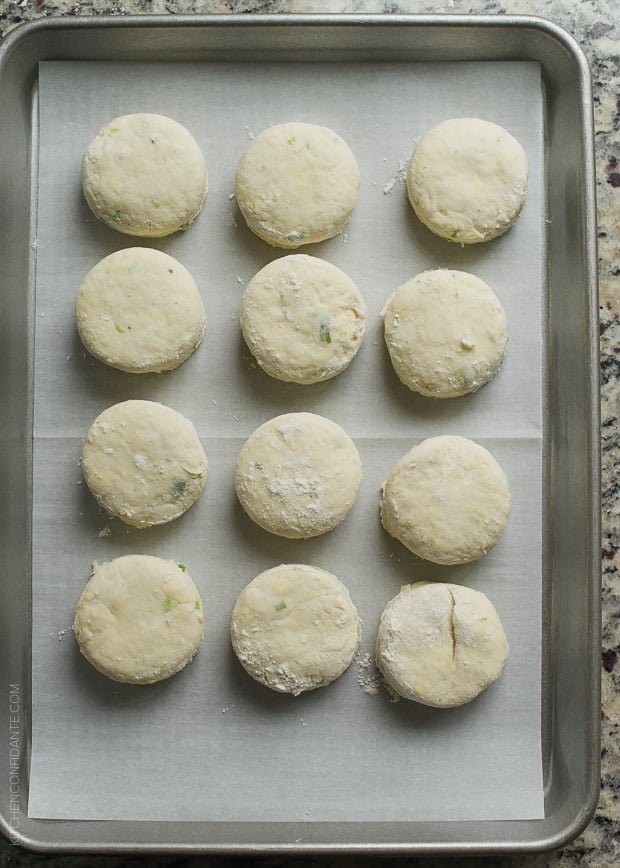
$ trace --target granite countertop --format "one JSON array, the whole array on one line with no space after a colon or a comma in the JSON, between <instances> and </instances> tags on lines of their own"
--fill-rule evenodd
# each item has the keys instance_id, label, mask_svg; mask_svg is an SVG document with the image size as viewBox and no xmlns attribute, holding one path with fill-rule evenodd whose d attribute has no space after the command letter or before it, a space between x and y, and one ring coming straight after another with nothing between
<instances>
[{"instance_id":1,"label":"granite countertop","mask_svg":"<svg viewBox=\"0 0 620 868\"><path fill-rule=\"evenodd\" d=\"M466 860L414 859L419 866L474 864L489 866L620 866L620 632L620 590L619 577L620 507L618 474L620 465L620 434L618 425L620 393L620 18L617 0L389 0L211 0L0 0L0 37L21 22L47 16L116 14L194 14L303 12L390 13L441 13L532 14L547 17L571 33L584 49L590 61L593 76L598 210L603 483L602 593L603 609L601 668L602 686L602 785L599 805L594 818L581 836L556 854ZM0 841L0 865L32 866L44 863L73 867L82 866L173 865L210 866L232 863L224 858L203 859L151 858L144 861L109 857L37 857L18 850ZM370 863L360 858L326 859L322 861L310 859L293 860L285 864L359 866ZM278 859L265 859L259 864L275 866L286 863ZM410 860L396 859L389 864L412 865Z\"/></svg>"}]
</instances>

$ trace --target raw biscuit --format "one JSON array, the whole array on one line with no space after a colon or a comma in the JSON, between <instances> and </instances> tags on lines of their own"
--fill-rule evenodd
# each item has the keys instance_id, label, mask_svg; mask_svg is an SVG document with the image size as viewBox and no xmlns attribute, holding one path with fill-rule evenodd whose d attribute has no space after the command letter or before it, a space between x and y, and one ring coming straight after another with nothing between
<instances>
[{"instance_id":1,"label":"raw biscuit","mask_svg":"<svg viewBox=\"0 0 620 868\"><path fill-rule=\"evenodd\" d=\"M201 210L207 191L207 173L203 155L196 141L185 127L169 117L148 113L136 113L117 117L104 126L89 143L82 161L82 185L85 198L93 214L110 227L128 235L144 237L162 237L188 227Z\"/></svg>"},{"instance_id":2,"label":"raw biscuit","mask_svg":"<svg viewBox=\"0 0 620 868\"><path fill-rule=\"evenodd\" d=\"M181 670L195 655L203 639L203 614L200 596L184 565L145 555L126 555L102 564L94 563L92 575L81 595L76 608L73 630L82 653L95 668L114 681L138 684L149 684L165 679Z\"/></svg>"},{"instance_id":3,"label":"raw biscuit","mask_svg":"<svg viewBox=\"0 0 620 868\"><path fill-rule=\"evenodd\" d=\"M346 587L331 573L313 566L293 564L275 567L260 574L245 587L237 599L231 618L231 639L234 650L244 669L256 680L273 690L295 695L327 685L343 674L350 664L359 646L361 623Z\"/></svg>"},{"instance_id":4,"label":"raw biscuit","mask_svg":"<svg viewBox=\"0 0 620 868\"><path fill-rule=\"evenodd\" d=\"M386 531L419 557L439 564L450 565L474 561L485 555L498 541L506 526L511 504L511 495L506 475L491 454L483 447L468 439L453 435L443 435L426 439L411 449L393 468L384 484L380 510L381 520Z\"/></svg>"},{"instance_id":5,"label":"raw biscuit","mask_svg":"<svg viewBox=\"0 0 620 868\"><path fill-rule=\"evenodd\" d=\"M502 235L517 221L526 197L528 180L527 158L520 143L500 125L477 118L453 118L440 123L425 134L413 152L407 171L407 185L409 200L419 219L434 233L444 238L464 245L484 242Z\"/></svg>"},{"instance_id":6,"label":"raw biscuit","mask_svg":"<svg viewBox=\"0 0 620 868\"><path fill-rule=\"evenodd\" d=\"M162 372L172 370L187 360L201 341L205 331L206 317L199 290L189 272L174 258L156 249L135 247L121 250L107 256L91 269L80 286L76 302L76 323L82 343L93 356L108 365L129 373Z\"/></svg>"},{"instance_id":7,"label":"raw biscuit","mask_svg":"<svg viewBox=\"0 0 620 868\"><path fill-rule=\"evenodd\" d=\"M239 501L250 518L266 531L291 539L305 539L328 532L342 522L352 508L360 488L362 476L360 455L352 439L338 424L317 414L302 412L286 414L270 419L253 432L244 445L238 457L235 472L235 487Z\"/></svg>"},{"instance_id":8,"label":"raw biscuit","mask_svg":"<svg viewBox=\"0 0 620 868\"><path fill-rule=\"evenodd\" d=\"M417 275L396 290L388 300L382 312L385 339L393 366L400 380L411 389L423 395L438 398L452 398L476 391L493 377L501 367L508 339L505 313L497 297L483 280L466 272L434 268Z\"/></svg>"},{"instance_id":9,"label":"raw biscuit","mask_svg":"<svg viewBox=\"0 0 620 868\"><path fill-rule=\"evenodd\" d=\"M357 200L360 182L359 170L354 155L344 141L332 129L311 123L289 122L270 127L255 137L243 153L237 169L235 187L236 200L249 228L264 241L276 247L291 248L328 239L340 233L349 219Z\"/></svg>"},{"instance_id":10,"label":"raw biscuit","mask_svg":"<svg viewBox=\"0 0 620 868\"><path fill-rule=\"evenodd\" d=\"M240 324L245 341L261 368L271 376L282 381L309 384L334 377L347 367L359 349L365 332L367 315L364 301L355 283L339 268L321 259L303 254L293 254L274 260L258 272L248 284L240 305Z\"/></svg>"},{"instance_id":11,"label":"raw biscuit","mask_svg":"<svg viewBox=\"0 0 620 868\"><path fill-rule=\"evenodd\" d=\"M437 708L451 708L470 702L502 675L508 658L508 643L497 611L485 595L472 589L454 584L420 582L402 588L399 594L387 604L381 616L376 643L376 662L388 685L404 698Z\"/></svg>"},{"instance_id":12,"label":"raw biscuit","mask_svg":"<svg viewBox=\"0 0 620 868\"><path fill-rule=\"evenodd\" d=\"M160 403L141 400L130 400L108 407L93 421L83 444L81 464L85 482L101 507L131 526L143 528L166 523L180 516L195 503L205 487L208 470L207 459L193 424L180 413Z\"/></svg>"}]
</instances>

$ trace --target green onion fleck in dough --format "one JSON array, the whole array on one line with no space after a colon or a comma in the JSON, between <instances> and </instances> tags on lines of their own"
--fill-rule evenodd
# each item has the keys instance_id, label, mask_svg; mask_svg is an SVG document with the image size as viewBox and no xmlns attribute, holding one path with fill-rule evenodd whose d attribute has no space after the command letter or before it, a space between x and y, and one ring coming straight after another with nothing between
<instances>
[{"instance_id":1,"label":"green onion fleck in dough","mask_svg":"<svg viewBox=\"0 0 620 868\"><path fill-rule=\"evenodd\" d=\"M470 389L473 384L472 378L467 375L464 370L457 370L454 375L454 379L460 388L465 389Z\"/></svg>"},{"instance_id":2,"label":"green onion fleck in dough","mask_svg":"<svg viewBox=\"0 0 620 868\"><path fill-rule=\"evenodd\" d=\"M173 482L172 489L173 498L178 499L185 492L188 486L188 481L185 479L178 479Z\"/></svg>"},{"instance_id":3,"label":"green onion fleck in dough","mask_svg":"<svg viewBox=\"0 0 620 868\"><path fill-rule=\"evenodd\" d=\"M165 612L169 612L173 605L179 602L176 598L166 595L163 602L163 607Z\"/></svg>"},{"instance_id":4,"label":"green onion fleck in dough","mask_svg":"<svg viewBox=\"0 0 620 868\"><path fill-rule=\"evenodd\" d=\"M285 609L287 604L283 601L285 600L280 600L275 606L275 610L277 611L281 611Z\"/></svg>"},{"instance_id":5,"label":"green onion fleck in dough","mask_svg":"<svg viewBox=\"0 0 620 868\"><path fill-rule=\"evenodd\" d=\"M330 343L332 342L330 330L330 320L325 320L321 322L319 332L321 342Z\"/></svg>"}]
</instances>

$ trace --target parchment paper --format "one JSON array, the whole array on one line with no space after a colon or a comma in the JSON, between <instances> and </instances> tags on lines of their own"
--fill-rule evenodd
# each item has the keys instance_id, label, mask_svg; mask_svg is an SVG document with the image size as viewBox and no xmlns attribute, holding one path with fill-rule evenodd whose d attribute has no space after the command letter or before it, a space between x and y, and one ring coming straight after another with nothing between
<instances>
[{"instance_id":1,"label":"parchment paper","mask_svg":"<svg viewBox=\"0 0 620 868\"><path fill-rule=\"evenodd\" d=\"M48 62L41 64L35 348L32 745L29 816L47 818L273 821L309 821L525 819L543 817L540 729L541 605L541 306L544 267L543 140L540 68L532 63L141 64ZM270 124L295 119L323 123L341 133L358 158L363 178L358 206L343 236L304 250L340 265L359 285L369 308L369 329L351 369L328 383L312 386L283 385L258 371L243 343L237 323L238 303L247 280L278 253L249 233L232 198L236 162L252 136ZM512 653L503 677L476 701L456 710L436 710L391 697L376 685L371 659L379 614L402 584L426 578L463 582L486 593L498 608ZM184 562L204 597L206 640L196 659L180 674L155 686L127 686L108 681L81 657L71 632L74 608L94 561L132 552L150 553ZM332 570L346 583L364 621L361 654L344 676L329 687L295 698L270 692L247 677L230 651L228 620L237 593L258 571L285 561L311 563ZM514 505L506 532L494 550L476 564L444 569L416 559L381 529L378 516L379 489L392 464L417 441L442 432L472 437L490 449L510 477ZM83 353L72 317L75 294L86 272L107 253L134 244L161 247L184 263L200 285L209 319L204 344L182 368L165 375L131 376L106 368ZM398 383L384 348L379 312L388 294L416 272L438 265L473 271L492 285L506 309L510 333L509 352L498 378L475 395L443 403L416 396ZM267 534L251 524L235 500L232 479L235 458L246 437L263 421L281 412L302 409L321 413L342 424L356 441L363 459L364 485L351 515L336 531L314 540L290 542ZM80 163L86 143L112 117L135 110L166 113L188 127L204 150L211 181L203 214L185 234L153 242L130 239L94 220L81 196ZM107 406L130 397L163 401L194 420L212 467L205 495L185 516L165 527L137 532L100 513L79 474L80 441L94 417ZM462 248L434 237L418 223L407 201L401 172L415 142L431 125L451 116L480 116L506 126L526 148L530 167L530 191L521 219L507 235L488 244Z\"/></svg>"}]
</instances>

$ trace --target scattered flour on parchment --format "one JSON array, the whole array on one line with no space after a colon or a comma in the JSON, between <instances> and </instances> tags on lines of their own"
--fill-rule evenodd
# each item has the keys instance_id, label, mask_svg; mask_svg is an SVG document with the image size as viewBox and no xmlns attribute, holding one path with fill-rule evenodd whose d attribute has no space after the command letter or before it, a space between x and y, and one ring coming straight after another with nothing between
<instances>
[{"instance_id":1,"label":"scattered flour on parchment","mask_svg":"<svg viewBox=\"0 0 620 868\"><path fill-rule=\"evenodd\" d=\"M374 661L367 651L358 656L356 661L358 669L357 679L357 683L366 694L371 696L378 695L382 693L386 694L391 703L397 702L401 699L385 681L381 673L376 667Z\"/></svg>"},{"instance_id":2,"label":"scattered flour on parchment","mask_svg":"<svg viewBox=\"0 0 620 868\"><path fill-rule=\"evenodd\" d=\"M399 183L403 186L406 182L406 177L408 164L408 160L399 160L398 169L394 176L387 182L383 188L384 195L388 195L391 194L396 184Z\"/></svg>"},{"instance_id":3,"label":"scattered flour on parchment","mask_svg":"<svg viewBox=\"0 0 620 868\"><path fill-rule=\"evenodd\" d=\"M380 693L383 679L380 673L375 667L371 657L366 651L357 660L358 671L357 678L357 683L367 695L376 695Z\"/></svg>"}]
</instances>

